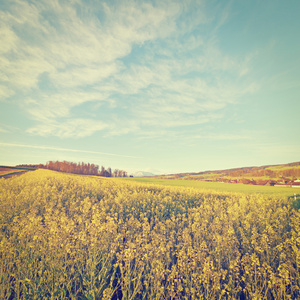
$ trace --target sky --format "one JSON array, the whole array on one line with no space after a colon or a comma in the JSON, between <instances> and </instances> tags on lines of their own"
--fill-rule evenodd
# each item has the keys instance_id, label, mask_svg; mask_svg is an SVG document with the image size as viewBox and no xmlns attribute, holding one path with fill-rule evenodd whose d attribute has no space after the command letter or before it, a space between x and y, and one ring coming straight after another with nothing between
<instances>
[{"instance_id":1,"label":"sky","mask_svg":"<svg viewBox=\"0 0 300 300\"><path fill-rule=\"evenodd\" d=\"M239 167L286 163L300 161L300 33L300 0L235 0L229 1L175 0L169 1L101 0L9 0L0 2L0 165L8 165L44 163L53 160L93 163L130 172L146 171L158 174L165 173L194 172Z\"/></svg>"}]
</instances>

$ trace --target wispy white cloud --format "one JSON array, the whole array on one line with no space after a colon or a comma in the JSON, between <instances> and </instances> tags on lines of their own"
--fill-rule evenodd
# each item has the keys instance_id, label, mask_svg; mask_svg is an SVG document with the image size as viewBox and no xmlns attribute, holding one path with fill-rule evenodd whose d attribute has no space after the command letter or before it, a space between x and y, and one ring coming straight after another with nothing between
<instances>
[{"instance_id":1,"label":"wispy white cloud","mask_svg":"<svg viewBox=\"0 0 300 300\"><path fill-rule=\"evenodd\" d=\"M0 37L1 41L5 41L4 42L0 49L0 53L6 53L12 50L16 50L17 42L18 38L12 29L7 26L6 27L3 23L2 26L0 28Z\"/></svg>"},{"instance_id":2,"label":"wispy white cloud","mask_svg":"<svg viewBox=\"0 0 300 300\"><path fill-rule=\"evenodd\" d=\"M31 128L26 131L33 134L38 134L42 136L47 136L51 135L56 136L63 138L68 138L73 137L78 138L82 137L89 136L98 131L105 129L108 125L100 121L87 119L79 119L71 118L73 119L68 119L61 122L53 120L49 121L45 124L38 125L37 127Z\"/></svg>"},{"instance_id":3,"label":"wispy white cloud","mask_svg":"<svg viewBox=\"0 0 300 300\"><path fill-rule=\"evenodd\" d=\"M1 102L7 101L7 97L8 98L14 94L14 93L11 89L4 85L1 85L0 83L0 102L3 101Z\"/></svg>"},{"instance_id":4,"label":"wispy white cloud","mask_svg":"<svg viewBox=\"0 0 300 300\"><path fill-rule=\"evenodd\" d=\"M71 109L78 106L88 102L96 102L100 105L107 102L114 102L111 100L107 99L107 93L103 93L89 92L71 91L67 92L65 91L60 93L53 93L49 92L49 95L39 94L39 99L29 98L24 100L23 106L27 111L30 116L37 121L46 123L52 120L54 121L59 118L71 118Z\"/></svg>"},{"instance_id":5,"label":"wispy white cloud","mask_svg":"<svg viewBox=\"0 0 300 300\"><path fill-rule=\"evenodd\" d=\"M61 88L70 88L83 87L87 85L92 85L105 79L109 77L118 72L118 69L121 67L116 63L112 63L108 64L103 64L100 66L93 66L93 65L86 67L77 67L69 68L65 71L57 70L51 73L49 77L56 87Z\"/></svg>"},{"instance_id":6,"label":"wispy white cloud","mask_svg":"<svg viewBox=\"0 0 300 300\"><path fill-rule=\"evenodd\" d=\"M5 122L0 122L0 132L5 133L19 132L20 130L14 125L10 125L3 123Z\"/></svg>"},{"instance_id":7,"label":"wispy white cloud","mask_svg":"<svg viewBox=\"0 0 300 300\"><path fill-rule=\"evenodd\" d=\"M55 147L44 146L38 145L34 145L20 144L8 143L4 143L0 142L0 146L7 147L12 147L29 148L41 150L49 150L56 151L71 152L84 153L95 154L99 154L103 155L120 157L133 158L139 158L135 156L123 155L122 154L106 153L102 152L85 150L74 149Z\"/></svg>"},{"instance_id":8,"label":"wispy white cloud","mask_svg":"<svg viewBox=\"0 0 300 300\"><path fill-rule=\"evenodd\" d=\"M13 0L9 3L5 11L0 12L0 35L5 45L0 51L0 97L13 100L27 112L28 116L37 123L31 128L27 129L27 133L45 136L52 135L64 138L89 136L98 131L113 135L151 130L155 127L166 128L208 123L222 116L221 110L228 105L235 103L240 96L255 90L256 86L243 77L249 72L250 59L236 59L221 52L213 29L211 36L202 36L197 30L202 24L211 22L211 18L205 14L205 8L200 1L182 1L140 2L132 0L124 2L84 2L79 0L70 2ZM90 111L90 117L74 115L74 110L80 106L83 112L89 109L84 105L91 102L111 104L100 114ZM225 22L229 15L229 10L224 10L219 27ZM16 93L22 95L13 97Z\"/></svg>"},{"instance_id":9,"label":"wispy white cloud","mask_svg":"<svg viewBox=\"0 0 300 300\"><path fill-rule=\"evenodd\" d=\"M140 139L145 140L153 140L157 141L160 140L167 141L171 142L175 140L179 141L184 142L185 145L194 145L199 144L199 141L204 143L211 142L216 142L220 141L225 142L235 142L235 145L243 144L247 143L248 144L252 143L255 139L256 132L246 131L239 131L238 133L224 132L215 133L213 130L205 129L207 130L190 130L188 129L179 131L162 129L160 131L158 130L149 131L145 133L141 131ZM220 117L217 119L220 120Z\"/></svg>"}]
</instances>

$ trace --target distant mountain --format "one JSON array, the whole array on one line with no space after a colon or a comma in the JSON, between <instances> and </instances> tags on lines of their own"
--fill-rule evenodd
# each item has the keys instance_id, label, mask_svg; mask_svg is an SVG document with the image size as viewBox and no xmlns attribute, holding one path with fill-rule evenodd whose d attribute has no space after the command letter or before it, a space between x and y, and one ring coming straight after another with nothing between
<instances>
[{"instance_id":1,"label":"distant mountain","mask_svg":"<svg viewBox=\"0 0 300 300\"><path fill-rule=\"evenodd\" d=\"M143 177L150 176L154 176L156 175L150 172L140 171L137 172L133 173L132 175L135 177Z\"/></svg>"}]
</instances>

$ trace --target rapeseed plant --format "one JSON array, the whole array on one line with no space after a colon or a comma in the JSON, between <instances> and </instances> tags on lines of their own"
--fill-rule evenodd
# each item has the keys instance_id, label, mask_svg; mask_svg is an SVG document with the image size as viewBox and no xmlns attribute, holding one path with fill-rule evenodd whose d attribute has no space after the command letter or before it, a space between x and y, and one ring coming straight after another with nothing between
<instances>
[{"instance_id":1,"label":"rapeseed plant","mask_svg":"<svg viewBox=\"0 0 300 300\"><path fill-rule=\"evenodd\" d=\"M46 170L40 170L17 177L0 181L0 299L238 299L296 299L300 297L300 235L300 214L285 198L233 193L217 193L212 191L178 187L166 187L98 177L64 174Z\"/></svg>"}]
</instances>

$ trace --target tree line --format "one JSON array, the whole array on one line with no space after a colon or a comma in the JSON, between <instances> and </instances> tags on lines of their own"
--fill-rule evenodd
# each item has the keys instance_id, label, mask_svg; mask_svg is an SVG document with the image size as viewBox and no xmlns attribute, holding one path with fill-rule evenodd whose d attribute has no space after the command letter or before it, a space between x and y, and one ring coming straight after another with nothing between
<instances>
[{"instance_id":1,"label":"tree line","mask_svg":"<svg viewBox=\"0 0 300 300\"><path fill-rule=\"evenodd\" d=\"M90 175L108 177L127 177L128 175L126 171L117 169L113 170L109 167L107 169L102 165L100 169L98 165L91 163L78 162L78 163L65 161L59 162L61 161L49 161L45 164L34 164L18 165L18 167L23 167L40 168L52 170L60 172L71 173L75 174Z\"/></svg>"}]
</instances>

